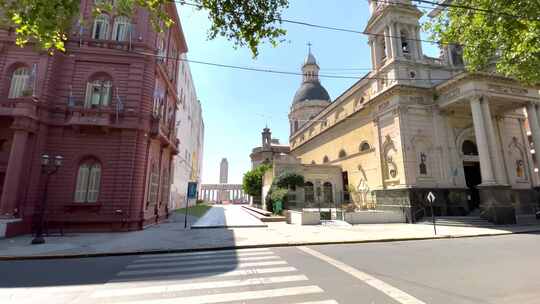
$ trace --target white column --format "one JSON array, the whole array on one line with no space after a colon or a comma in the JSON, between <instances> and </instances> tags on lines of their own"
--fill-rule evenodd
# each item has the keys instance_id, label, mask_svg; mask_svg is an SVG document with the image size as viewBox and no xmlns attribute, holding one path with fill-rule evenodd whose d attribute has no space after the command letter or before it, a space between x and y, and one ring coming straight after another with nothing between
<instances>
[{"instance_id":1,"label":"white column","mask_svg":"<svg viewBox=\"0 0 540 304\"><path fill-rule=\"evenodd\" d=\"M372 67L374 70L377 69L377 63L376 38L377 37L374 36L370 37L369 44L371 52Z\"/></svg>"},{"instance_id":2,"label":"white column","mask_svg":"<svg viewBox=\"0 0 540 304\"><path fill-rule=\"evenodd\" d=\"M531 131L533 140L534 148L536 152L536 155L540 155L540 125L538 120L538 116L536 111L534 103L528 103L527 106L527 113L529 125L529 127Z\"/></svg>"},{"instance_id":3,"label":"white column","mask_svg":"<svg viewBox=\"0 0 540 304\"><path fill-rule=\"evenodd\" d=\"M540 126L540 105L535 103L534 105L536 110L537 118L538 118L537 120Z\"/></svg>"},{"instance_id":4,"label":"white column","mask_svg":"<svg viewBox=\"0 0 540 304\"><path fill-rule=\"evenodd\" d=\"M389 27L385 27L384 31L384 35L386 50L386 56L388 61L389 59L394 57L392 47L393 49L392 39L390 36L390 32Z\"/></svg>"},{"instance_id":5,"label":"white column","mask_svg":"<svg viewBox=\"0 0 540 304\"><path fill-rule=\"evenodd\" d=\"M482 180L482 185L492 185L496 184L493 172L488 145L488 142L485 130L484 121L482 113L482 107L480 101L478 97L474 97L470 102L474 128L477 146L479 154Z\"/></svg>"},{"instance_id":6,"label":"white column","mask_svg":"<svg viewBox=\"0 0 540 304\"><path fill-rule=\"evenodd\" d=\"M497 140L494 125L493 125L491 113L489 105L489 101L485 96L481 102L482 110L482 115L484 120L490 153L492 161L495 176L498 183L504 185L508 185L507 177L504 171L504 167L503 160L499 146L497 144Z\"/></svg>"},{"instance_id":7,"label":"white column","mask_svg":"<svg viewBox=\"0 0 540 304\"><path fill-rule=\"evenodd\" d=\"M420 60L423 59L422 42L419 40L421 39L420 32L420 28L417 26L415 26L415 39L417 39L416 41L417 51L418 57Z\"/></svg>"},{"instance_id":8,"label":"white column","mask_svg":"<svg viewBox=\"0 0 540 304\"><path fill-rule=\"evenodd\" d=\"M398 51L400 47L398 36L398 35L396 32L396 27L395 22L391 22L389 26L389 34L391 37L391 46L392 56L393 58L397 58L399 55Z\"/></svg>"},{"instance_id":9,"label":"white column","mask_svg":"<svg viewBox=\"0 0 540 304\"><path fill-rule=\"evenodd\" d=\"M395 33L398 38L396 38L396 44L397 56L399 57L403 57L402 43L401 36L401 30L399 25L396 21L394 24Z\"/></svg>"},{"instance_id":10,"label":"white column","mask_svg":"<svg viewBox=\"0 0 540 304\"><path fill-rule=\"evenodd\" d=\"M414 39L418 39L416 37L415 30L414 26L410 25L409 27L408 25L409 39L409 44L408 42L409 48L409 53L411 57L411 59L415 59L418 58L417 54L417 46L416 42L418 42Z\"/></svg>"}]
</instances>

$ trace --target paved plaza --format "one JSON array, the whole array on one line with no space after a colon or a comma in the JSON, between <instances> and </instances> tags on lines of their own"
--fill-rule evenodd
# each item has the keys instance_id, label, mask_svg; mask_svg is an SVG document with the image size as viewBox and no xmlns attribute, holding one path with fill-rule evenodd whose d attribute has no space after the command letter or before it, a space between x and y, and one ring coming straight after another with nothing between
<instances>
[{"instance_id":1,"label":"paved plaza","mask_svg":"<svg viewBox=\"0 0 540 304\"><path fill-rule=\"evenodd\" d=\"M214 205L199 219L191 227L195 229L200 228L238 228L261 227L267 227L267 225L245 211L243 207L239 205Z\"/></svg>"}]
</instances>

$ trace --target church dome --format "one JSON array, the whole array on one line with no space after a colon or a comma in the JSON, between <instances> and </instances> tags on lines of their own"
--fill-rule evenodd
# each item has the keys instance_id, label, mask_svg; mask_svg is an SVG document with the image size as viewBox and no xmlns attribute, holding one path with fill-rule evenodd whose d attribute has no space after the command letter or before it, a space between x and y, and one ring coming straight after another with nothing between
<instances>
[{"instance_id":1,"label":"church dome","mask_svg":"<svg viewBox=\"0 0 540 304\"><path fill-rule=\"evenodd\" d=\"M297 91L295 95L293 100L293 104L299 103L308 100L318 100L331 101L330 97L326 89L317 81L312 81L314 82L308 81L310 82L303 82L301 86Z\"/></svg>"}]
</instances>

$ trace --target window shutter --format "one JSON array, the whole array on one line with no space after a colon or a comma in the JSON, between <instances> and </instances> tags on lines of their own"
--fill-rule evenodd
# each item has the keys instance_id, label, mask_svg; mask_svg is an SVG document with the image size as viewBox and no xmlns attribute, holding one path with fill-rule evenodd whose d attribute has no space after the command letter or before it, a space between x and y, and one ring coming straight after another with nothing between
<instances>
[{"instance_id":1,"label":"window shutter","mask_svg":"<svg viewBox=\"0 0 540 304\"><path fill-rule=\"evenodd\" d=\"M86 93L85 104L84 106L87 108L90 108L92 105L92 92L93 84L92 82L88 82L87 85Z\"/></svg>"},{"instance_id":2,"label":"window shutter","mask_svg":"<svg viewBox=\"0 0 540 304\"><path fill-rule=\"evenodd\" d=\"M77 179L76 189L75 194L75 202L85 202L86 200L86 196L88 188L89 168L88 164L84 164L79 167L79 169Z\"/></svg>"},{"instance_id":3,"label":"window shutter","mask_svg":"<svg viewBox=\"0 0 540 304\"><path fill-rule=\"evenodd\" d=\"M29 77L29 70L26 68L18 68L18 69L14 71L11 81L10 90L8 94L8 98L18 98L22 96L27 84Z\"/></svg>"},{"instance_id":4,"label":"window shutter","mask_svg":"<svg viewBox=\"0 0 540 304\"><path fill-rule=\"evenodd\" d=\"M100 185L101 169L100 165L96 164L94 164L90 170L89 184L88 189L88 196L87 201L92 203L97 202L98 198L99 191Z\"/></svg>"},{"instance_id":5,"label":"window shutter","mask_svg":"<svg viewBox=\"0 0 540 304\"><path fill-rule=\"evenodd\" d=\"M92 95L91 100L91 106L97 107L100 105L101 95L103 90L102 83L101 81L97 80L92 82L91 95Z\"/></svg>"},{"instance_id":6,"label":"window shutter","mask_svg":"<svg viewBox=\"0 0 540 304\"><path fill-rule=\"evenodd\" d=\"M101 90L101 105L106 106L107 106L110 104L111 96L111 82L109 81L104 81Z\"/></svg>"}]
</instances>

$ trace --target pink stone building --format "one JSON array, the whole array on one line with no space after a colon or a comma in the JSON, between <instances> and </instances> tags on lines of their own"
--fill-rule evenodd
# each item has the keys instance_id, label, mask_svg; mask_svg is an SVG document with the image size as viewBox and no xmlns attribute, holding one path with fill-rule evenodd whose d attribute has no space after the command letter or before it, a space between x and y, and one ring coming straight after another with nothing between
<instances>
[{"instance_id":1,"label":"pink stone building","mask_svg":"<svg viewBox=\"0 0 540 304\"><path fill-rule=\"evenodd\" d=\"M172 3L165 8L176 24L161 34L152 29L147 11L138 9L129 17L107 12L94 18L92 14L93 0L81 0L81 13L86 21L73 26L65 55L60 53L50 56L32 46L20 48L14 44L14 30L0 31L0 212L6 236L30 232L40 214L40 206L44 199L45 175L42 171L41 160L43 154L63 157L63 165L50 177L45 214L46 228L82 231L116 231L140 229L167 217L173 156L177 154L178 141L175 130L175 119L182 102L177 91L179 58L187 49L176 7Z\"/></svg>"}]
</instances>

